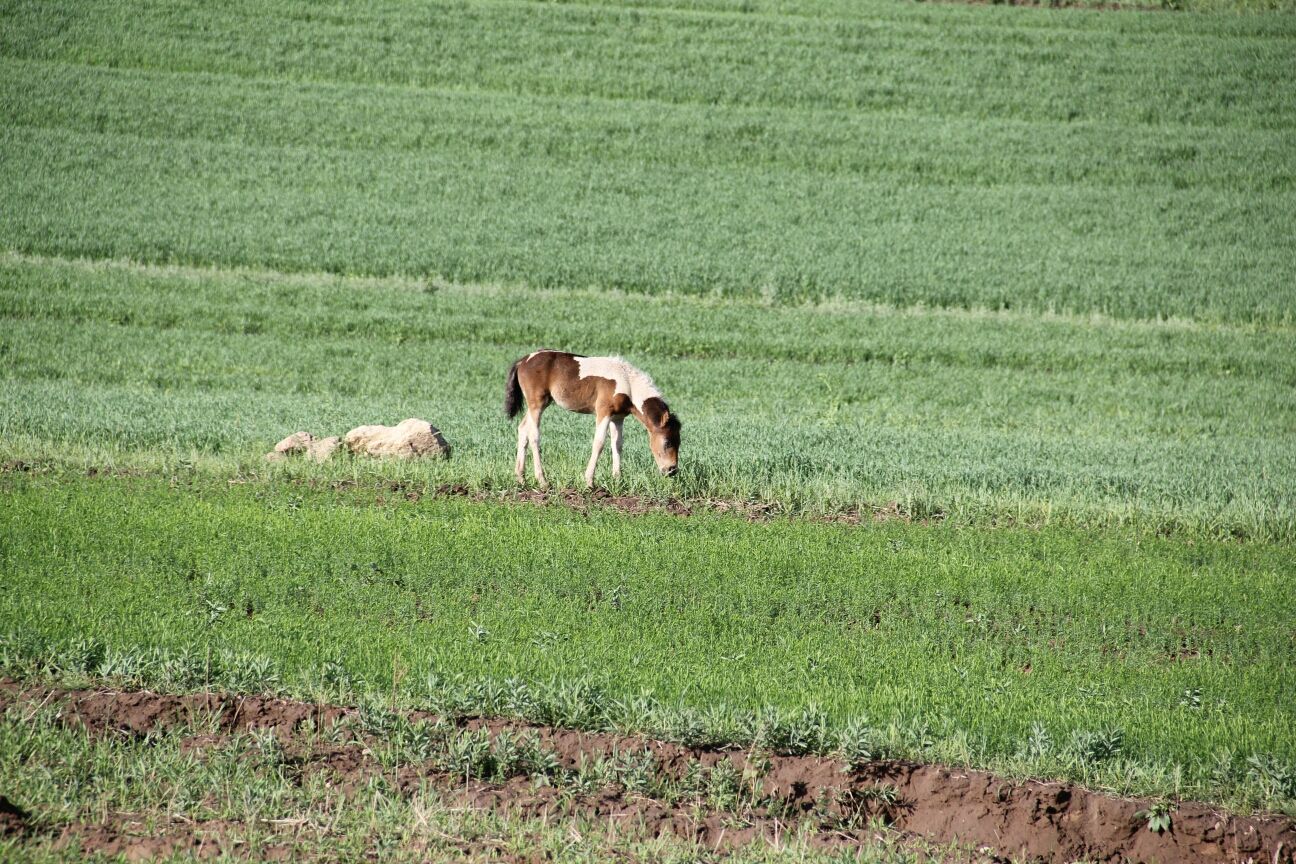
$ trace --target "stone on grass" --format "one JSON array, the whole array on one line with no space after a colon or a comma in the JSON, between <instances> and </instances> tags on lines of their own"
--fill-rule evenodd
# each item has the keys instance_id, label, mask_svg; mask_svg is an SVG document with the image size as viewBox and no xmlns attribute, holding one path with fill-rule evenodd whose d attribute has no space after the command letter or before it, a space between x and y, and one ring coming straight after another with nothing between
<instances>
[{"instance_id":1,"label":"stone on grass","mask_svg":"<svg viewBox=\"0 0 1296 864\"><path fill-rule=\"evenodd\" d=\"M450 456L450 447L438 429L425 420L410 418L393 427L378 425L368 425L355 428L346 434L345 443L349 450L354 453L380 457L389 456L408 458L420 457L429 458L442 458Z\"/></svg>"},{"instance_id":2,"label":"stone on grass","mask_svg":"<svg viewBox=\"0 0 1296 864\"><path fill-rule=\"evenodd\" d=\"M314 437L309 432L299 431L286 437L276 444L274 450L266 454L265 459L270 462L282 461L295 454L306 452L314 441Z\"/></svg>"},{"instance_id":3,"label":"stone on grass","mask_svg":"<svg viewBox=\"0 0 1296 864\"><path fill-rule=\"evenodd\" d=\"M287 455L306 451L314 440L314 436L306 431L299 431L282 439L274 448L274 452Z\"/></svg>"},{"instance_id":4,"label":"stone on grass","mask_svg":"<svg viewBox=\"0 0 1296 864\"><path fill-rule=\"evenodd\" d=\"M315 440L308 444L306 450L308 456L316 462L321 463L325 461L337 450L341 443L340 436L331 436L329 437Z\"/></svg>"}]
</instances>

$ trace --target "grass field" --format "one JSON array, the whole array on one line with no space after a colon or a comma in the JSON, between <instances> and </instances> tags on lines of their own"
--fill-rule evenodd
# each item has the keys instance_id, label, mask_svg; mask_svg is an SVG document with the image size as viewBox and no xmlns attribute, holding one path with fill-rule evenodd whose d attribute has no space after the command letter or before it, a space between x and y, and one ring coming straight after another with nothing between
<instances>
[{"instance_id":1,"label":"grass field","mask_svg":"<svg viewBox=\"0 0 1296 864\"><path fill-rule=\"evenodd\" d=\"M794 511L829 512L899 505L904 513L971 523L994 520L1136 527L1206 536L1296 540L1296 356L1287 330L839 306L785 307L746 302L452 287L429 290L412 283L91 265L12 257L1 262L0 308L15 325L0 340L9 362L0 389L8 403L0 448L13 458L45 454L99 465L168 464L196 460L223 470L268 473L260 456L289 430L337 434L362 423L426 416L445 430L457 453L452 463L398 470L417 478L489 488L509 487L515 433L500 411L504 372L511 361L538 345L574 346L643 358L686 423L683 477L673 484L653 475L642 430L631 430L625 490L639 494L763 502ZM554 410L544 421L550 467L559 482L576 483L587 457L592 421ZM345 477L368 466L345 463L306 473ZM626 323L609 335L608 320Z\"/></svg>"},{"instance_id":2,"label":"grass field","mask_svg":"<svg viewBox=\"0 0 1296 864\"><path fill-rule=\"evenodd\" d=\"M879 2L409 3L0 3L0 658L10 676L185 690L205 685L468 711L537 714L546 722L637 729L672 739L748 742L766 720L816 753L855 743L874 752L1296 814L1296 225L1296 19L1288 14L1148 14ZM615 494L689 508L691 516L520 505L511 491L515 428L500 413L507 364L539 346L623 355L652 374L684 424L681 476L657 477L637 426ZM435 422L455 448L445 463L265 463L263 453L297 428L323 435L411 416ZM546 471L559 486L575 486L587 457L592 421L554 411L545 416ZM99 792L55 803L38 774L9 759L0 778L56 823L105 807ZM370 850L413 805L345 833ZM48 732L50 751L109 746ZM279 817L302 804L266 787ZM492 826L542 844L534 827ZM690 853L634 847L644 860Z\"/></svg>"},{"instance_id":3,"label":"grass field","mask_svg":"<svg viewBox=\"0 0 1296 864\"><path fill-rule=\"evenodd\" d=\"M1296 257L1290 242L1296 111L1287 95L1296 72L1296 26L1290 16L1103 15L884 3L784 5L761 10L481 2L472 4L124 3L111 7L9 2L3 8L3 201L0 242L25 252L350 273L428 275L455 281L787 298L851 297L894 304L1097 312L1126 317L1293 323Z\"/></svg>"},{"instance_id":4,"label":"grass field","mask_svg":"<svg viewBox=\"0 0 1296 864\"><path fill-rule=\"evenodd\" d=\"M704 718L703 735L742 741L743 718L773 708L790 717L813 705L833 733L862 722L885 748L905 755L991 765L1019 774L1075 774L1116 789L1257 797L1245 772L1219 774L1219 762L1259 753L1286 765L1296 759L1287 695L1294 690L1291 547L1176 542L1064 531L986 531L898 524L866 530L796 520L754 525L725 516L621 515L443 500L411 501L383 489L361 488L341 493L300 485L35 476L9 475L3 524L8 589L0 598L0 619L35 641L10 645L17 666L76 642L131 656L138 647L201 659L208 650L268 659L251 690L276 682L316 697L328 663L385 695L403 682L412 705L442 698L454 681L581 683L619 704L649 696ZM603 725L600 710L669 738L682 734L673 713L587 703L575 697L569 723ZM1096 735L1117 735L1117 751L1086 759L1069 748ZM147 656L133 674L157 684Z\"/></svg>"}]
</instances>

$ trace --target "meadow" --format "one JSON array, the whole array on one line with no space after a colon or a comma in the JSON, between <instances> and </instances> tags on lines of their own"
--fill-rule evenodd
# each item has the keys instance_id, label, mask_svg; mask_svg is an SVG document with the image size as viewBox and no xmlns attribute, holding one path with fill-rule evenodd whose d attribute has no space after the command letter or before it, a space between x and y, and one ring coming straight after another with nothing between
<instances>
[{"instance_id":1,"label":"meadow","mask_svg":"<svg viewBox=\"0 0 1296 864\"><path fill-rule=\"evenodd\" d=\"M900 523L868 529L798 520L758 524L720 515L625 514L443 499L413 500L384 486L229 483L202 476L92 478L55 474L7 474L1 618L18 635L6 648L15 668L79 652L67 672L112 666L103 652L122 657L121 676L158 677L148 651L199 658L209 654L261 658L260 675L234 689L283 686L319 699L326 666L414 706L444 698L457 682L541 682L578 693L561 722L602 727L610 716L672 739L680 736L679 715L696 717L707 740L742 741L743 717L821 715L827 743L843 728L869 726L881 752L1000 767L1015 774L1075 775L1112 789L1262 799L1244 759L1262 753L1279 767L1296 759L1286 696L1296 688L1291 643L1291 548L1199 543L1067 531L988 531ZM1095 735L1116 736L1115 749L1100 758L1077 757L1070 747Z\"/></svg>"},{"instance_id":2,"label":"meadow","mask_svg":"<svg viewBox=\"0 0 1296 864\"><path fill-rule=\"evenodd\" d=\"M1296 19L1286 14L1153 14L825 0L596 3L0 3L0 675L86 687L216 688L642 732L670 740L777 748L946 762L1112 790L1296 815L1296 247ZM684 424L681 475L669 481L653 472L643 431L627 423L626 475L599 483L647 512L631 515L581 491L533 507L511 481L515 430L500 411L508 363L539 347L623 355L652 374ZM10 711L1 721L1 780L53 825L133 807L165 820L161 798L129 798L111 779L145 758L129 742L88 740ZM546 826L464 821L449 803L376 793L370 808L302 854L434 843L447 832L490 833L533 851L562 845ZM274 441L301 428L321 435L412 416L433 421L455 448L448 462L265 462ZM555 410L544 417L546 470L559 488L578 485L593 422ZM340 803L297 797L270 774L222 781L271 820ZM610 837L560 854L685 861L693 851ZM50 784L64 762L83 772L70 798ZM172 777L178 740L165 740L150 771Z\"/></svg>"},{"instance_id":3,"label":"meadow","mask_svg":"<svg viewBox=\"0 0 1296 864\"><path fill-rule=\"evenodd\" d=\"M1296 67L1296 28L1290 16L1117 16L881 3L770 7L769 11L519 3L341 5L308 3L50 5L10 1L4 5L0 198L0 240L10 249L38 254L380 275L433 276L456 282L799 299L846 297L899 305L1002 308L1253 323L1293 323L1296 256L1290 242L1296 113L1287 95Z\"/></svg>"},{"instance_id":4,"label":"meadow","mask_svg":"<svg viewBox=\"0 0 1296 864\"><path fill-rule=\"evenodd\" d=\"M761 303L430 285L388 279L364 280L70 263L10 256L1 262L0 310L15 324L0 341L8 361L0 387L8 404L0 449L12 458L56 457L101 466L201 462L223 472L348 477L366 465L267 467L260 457L290 430L338 435L357 425L423 415L444 430L456 451L451 463L386 469L425 483L458 483L480 491L512 488L513 426L502 415L503 378L510 361L543 344L622 353L648 367L686 424L683 476L669 483L652 472L642 429L630 430L626 476L613 488L629 494L752 503L784 512L825 514L890 510L918 518L1136 528L1196 536L1296 540L1295 353L1284 330L844 306L786 307ZM545 415L546 452L556 480L576 484L588 454L591 420L555 410Z\"/></svg>"}]
</instances>

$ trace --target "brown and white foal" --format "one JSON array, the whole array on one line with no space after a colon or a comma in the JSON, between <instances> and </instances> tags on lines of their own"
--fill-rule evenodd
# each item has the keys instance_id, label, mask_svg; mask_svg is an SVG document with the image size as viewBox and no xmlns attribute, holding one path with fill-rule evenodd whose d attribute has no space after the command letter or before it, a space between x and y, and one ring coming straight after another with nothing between
<instances>
[{"instance_id":1,"label":"brown and white foal","mask_svg":"<svg viewBox=\"0 0 1296 864\"><path fill-rule=\"evenodd\" d=\"M542 413L551 402L571 411L596 415L596 426L592 454L585 473L586 485L592 487L598 462L609 430L612 438L613 477L620 477L623 421L627 415L633 415L648 430L651 452L660 471L670 477L677 472L681 422L671 413L649 376L618 357L587 357L559 351L539 350L514 363L508 372L504 408L510 418L518 415L525 397L527 412L519 427L515 471L518 483L523 483L526 452L529 443L537 484L546 485L540 454L540 422Z\"/></svg>"}]
</instances>

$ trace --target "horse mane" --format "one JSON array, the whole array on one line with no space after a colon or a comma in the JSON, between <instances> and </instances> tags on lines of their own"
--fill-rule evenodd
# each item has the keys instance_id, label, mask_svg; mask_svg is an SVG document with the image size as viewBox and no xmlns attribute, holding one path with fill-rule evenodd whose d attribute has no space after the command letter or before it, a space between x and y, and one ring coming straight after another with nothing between
<instances>
[{"instance_id":1,"label":"horse mane","mask_svg":"<svg viewBox=\"0 0 1296 864\"><path fill-rule=\"evenodd\" d=\"M636 408L642 409L643 405L650 399L662 399L661 394L650 376L619 356L604 356L600 357L577 357L580 377L602 377L615 382L617 392L629 395Z\"/></svg>"}]
</instances>

